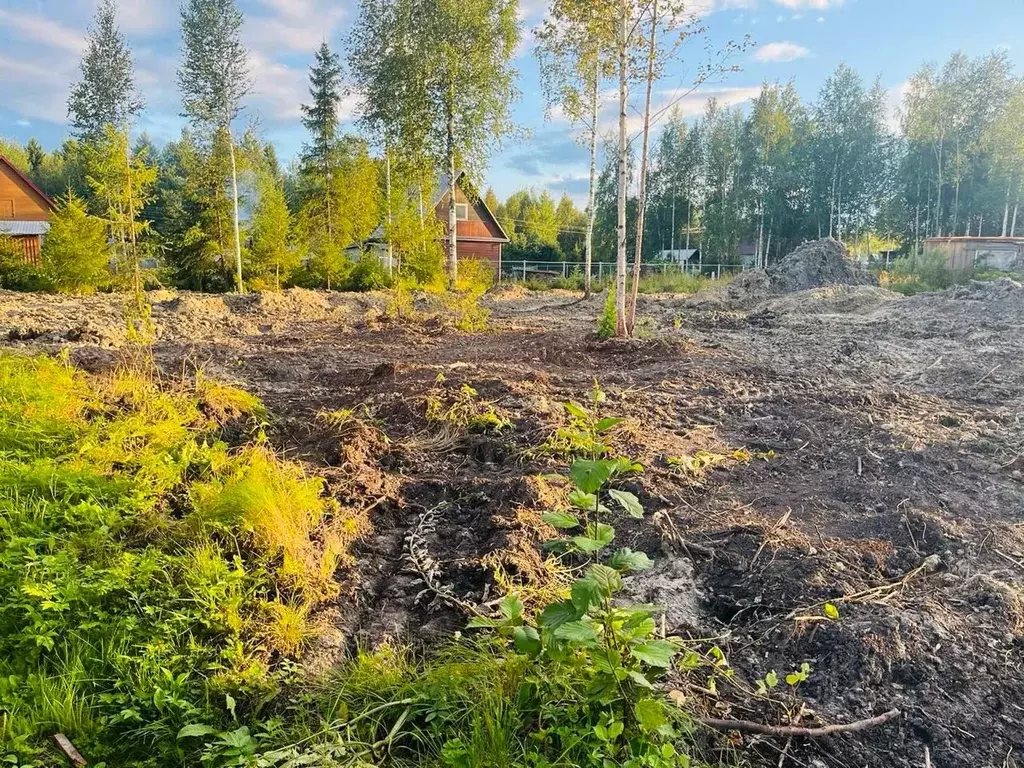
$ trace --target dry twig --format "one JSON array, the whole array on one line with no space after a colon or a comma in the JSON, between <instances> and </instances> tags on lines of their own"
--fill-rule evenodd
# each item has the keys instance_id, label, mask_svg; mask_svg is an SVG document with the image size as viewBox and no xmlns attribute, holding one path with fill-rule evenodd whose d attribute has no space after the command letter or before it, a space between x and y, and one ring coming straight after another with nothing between
<instances>
[{"instance_id":1,"label":"dry twig","mask_svg":"<svg viewBox=\"0 0 1024 768\"><path fill-rule=\"evenodd\" d=\"M699 722L705 726L716 730L731 731L781 737L813 738L821 738L840 733L849 733L861 731L884 724L901 715L900 709L893 709L881 715L847 724L836 724L815 728L792 726L775 726L751 721L739 720L701 719Z\"/></svg>"}]
</instances>

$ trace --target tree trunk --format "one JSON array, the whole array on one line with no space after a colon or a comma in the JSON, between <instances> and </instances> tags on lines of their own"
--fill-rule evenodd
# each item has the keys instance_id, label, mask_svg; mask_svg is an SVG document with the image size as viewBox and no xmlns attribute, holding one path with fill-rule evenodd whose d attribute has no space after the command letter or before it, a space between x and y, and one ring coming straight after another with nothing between
<instances>
[{"instance_id":1,"label":"tree trunk","mask_svg":"<svg viewBox=\"0 0 1024 768\"><path fill-rule=\"evenodd\" d=\"M590 169L588 199L588 213L585 248L585 298L590 299L592 292L593 237L596 219L597 152L598 148L599 100L601 62L599 52L595 50L595 66L592 99L590 150Z\"/></svg>"},{"instance_id":2,"label":"tree trunk","mask_svg":"<svg viewBox=\"0 0 1024 768\"><path fill-rule=\"evenodd\" d=\"M651 12L651 28L649 44L642 145L642 152L639 188L632 291L629 309L628 332L632 336L635 327L639 282L640 282L647 199L647 182L649 159L650 119L655 63L657 48L658 0L653 0Z\"/></svg>"},{"instance_id":3,"label":"tree trunk","mask_svg":"<svg viewBox=\"0 0 1024 768\"><path fill-rule=\"evenodd\" d=\"M619 111L617 217L617 255L615 287L616 291L616 336L623 337L627 336L625 293L626 295L627 247L626 233L627 169L627 111L628 89L628 21L626 0L620 0L621 24L619 47Z\"/></svg>"},{"instance_id":4,"label":"tree trunk","mask_svg":"<svg viewBox=\"0 0 1024 768\"><path fill-rule=\"evenodd\" d=\"M242 263L240 233L237 172L234 143L229 129L228 135L232 176L233 216L235 250L236 286L239 293L245 293L242 270Z\"/></svg>"},{"instance_id":5,"label":"tree trunk","mask_svg":"<svg viewBox=\"0 0 1024 768\"><path fill-rule=\"evenodd\" d=\"M1010 197L1013 181L1012 175L1008 181L1008 184L1005 197L1004 213L1002 225L1001 236L1006 237L1007 235L1009 222L1010 202Z\"/></svg>"},{"instance_id":6,"label":"tree trunk","mask_svg":"<svg viewBox=\"0 0 1024 768\"><path fill-rule=\"evenodd\" d=\"M388 229L387 237L388 251L388 272L389 276L393 276L394 254L392 236L393 217L392 214L392 186L391 169L390 148L386 143L385 148L386 182L387 212L386 210Z\"/></svg>"},{"instance_id":7,"label":"tree trunk","mask_svg":"<svg viewBox=\"0 0 1024 768\"><path fill-rule=\"evenodd\" d=\"M456 287L458 268L457 233L456 193L456 174L454 110L449 103L447 119L447 154L449 179L448 232L449 239L448 248L448 276L449 286L452 290Z\"/></svg>"}]
</instances>

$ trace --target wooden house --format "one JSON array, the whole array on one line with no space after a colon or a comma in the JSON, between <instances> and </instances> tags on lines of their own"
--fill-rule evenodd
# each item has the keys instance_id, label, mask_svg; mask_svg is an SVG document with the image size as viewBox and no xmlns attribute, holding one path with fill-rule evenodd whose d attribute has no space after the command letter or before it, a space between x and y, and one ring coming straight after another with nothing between
<instances>
[{"instance_id":1,"label":"wooden house","mask_svg":"<svg viewBox=\"0 0 1024 768\"><path fill-rule=\"evenodd\" d=\"M6 158L0 154L0 234L14 238L21 247L27 262L38 263L44 238L49 230L49 221L56 206L52 199L43 192L23 173Z\"/></svg>"},{"instance_id":2,"label":"wooden house","mask_svg":"<svg viewBox=\"0 0 1024 768\"><path fill-rule=\"evenodd\" d=\"M456 177L456 247L459 260L476 260L486 263L497 277L501 272L503 246L511 240L483 199L469 186L465 171L460 171ZM440 194L434 205L435 216L446 225L446 234L442 241L446 254L450 240L447 231L449 220L449 205L450 193L448 176L439 180Z\"/></svg>"}]
</instances>

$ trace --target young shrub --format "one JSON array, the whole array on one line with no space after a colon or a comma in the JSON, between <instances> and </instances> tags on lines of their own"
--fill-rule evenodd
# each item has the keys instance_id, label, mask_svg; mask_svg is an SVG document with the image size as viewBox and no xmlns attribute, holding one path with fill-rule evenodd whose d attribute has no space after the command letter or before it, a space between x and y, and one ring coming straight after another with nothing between
<instances>
[{"instance_id":1,"label":"young shrub","mask_svg":"<svg viewBox=\"0 0 1024 768\"><path fill-rule=\"evenodd\" d=\"M383 263L372 253L363 253L348 275L346 282L345 289L350 291L361 292L380 290L390 287L392 282Z\"/></svg>"},{"instance_id":2,"label":"young shrub","mask_svg":"<svg viewBox=\"0 0 1024 768\"><path fill-rule=\"evenodd\" d=\"M469 333L486 331L491 312L480 305L480 300L493 284L493 274L487 265L477 260L467 259L460 263L458 275L454 290L443 295L442 301L445 308L450 315L452 323L457 329Z\"/></svg>"},{"instance_id":3,"label":"young shrub","mask_svg":"<svg viewBox=\"0 0 1024 768\"><path fill-rule=\"evenodd\" d=\"M598 319L598 323L597 332L598 338L604 340L612 338L616 335L617 323L616 298L614 287L609 287L607 291L606 300L604 307L601 314Z\"/></svg>"},{"instance_id":4,"label":"young shrub","mask_svg":"<svg viewBox=\"0 0 1024 768\"><path fill-rule=\"evenodd\" d=\"M53 216L50 230L42 249L42 270L49 284L60 293L92 293L110 278L108 269L109 257L105 222L100 219L89 215L83 200L70 192L60 203L58 209Z\"/></svg>"}]
</instances>

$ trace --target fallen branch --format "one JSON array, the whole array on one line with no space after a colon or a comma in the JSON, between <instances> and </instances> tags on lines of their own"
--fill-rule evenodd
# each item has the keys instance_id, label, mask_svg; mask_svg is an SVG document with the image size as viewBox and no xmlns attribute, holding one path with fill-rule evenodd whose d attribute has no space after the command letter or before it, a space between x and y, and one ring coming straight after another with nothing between
<instances>
[{"instance_id":1,"label":"fallen branch","mask_svg":"<svg viewBox=\"0 0 1024 768\"><path fill-rule=\"evenodd\" d=\"M837 724L815 728L792 726L774 726L751 721L739 720L699 719L702 725L715 730L740 732L782 737L793 737L815 739L829 736L834 734L858 732L883 724L901 715L900 709L893 709L881 715L849 724Z\"/></svg>"},{"instance_id":2,"label":"fallen branch","mask_svg":"<svg viewBox=\"0 0 1024 768\"><path fill-rule=\"evenodd\" d=\"M87 762L74 746L70 740L62 733L56 733L53 737L56 744L61 751L73 765L83 767L87 765Z\"/></svg>"}]
</instances>

